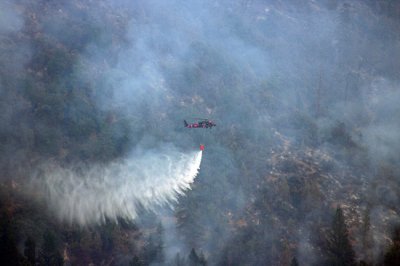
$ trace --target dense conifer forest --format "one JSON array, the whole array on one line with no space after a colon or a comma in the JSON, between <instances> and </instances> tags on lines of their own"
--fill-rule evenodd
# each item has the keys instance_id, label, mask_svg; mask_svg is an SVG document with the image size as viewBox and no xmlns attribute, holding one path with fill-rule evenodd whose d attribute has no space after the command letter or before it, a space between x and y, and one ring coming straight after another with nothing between
<instances>
[{"instance_id":1,"label":"dense conifer forest","mask_svg":"<svg viewBox=\"0 0 400 266\"><path fill-rule=\"evenodd\" d=\"M175 0L168 1L156 0L2 0L0 7L0 265L271 265L275 266L316 265L400 265L400 2L389 0ZM202 118L212 119L218 125L210 129L185 129L183 121L195 122ZM200 144L206 145L201 156L197 151Z\"/></svg>"}]
</instances>

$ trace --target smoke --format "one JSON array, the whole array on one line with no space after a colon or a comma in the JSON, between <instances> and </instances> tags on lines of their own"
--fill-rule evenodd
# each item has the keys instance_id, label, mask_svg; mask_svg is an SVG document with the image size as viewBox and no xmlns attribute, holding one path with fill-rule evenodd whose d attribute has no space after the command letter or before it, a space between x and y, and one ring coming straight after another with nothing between
<instances>
[{"instance_id":1,"label":"smoke","mask_svg":"<svg viewBox=\"0 0 400 266\"><path fill-rule=\"evenodd\" d=\"M41 194L60 220L85 225L123 218L135 219L140 209L156 210L157 206L172 204L189 188L195 177L201 160L201 153L185 153L173 148L149 149L132 148L145 137L150 147L166 142L184 146L194 141L212 145L196 189L179 204L187 212L179 222L179 230L168 224L167 253L174 253L173 242L177 233L186 238L189 250L193 246L207 249L214 256L232 239L230 227L246 206L257 198L254 192L263 187L268 168L269 151L279 145L274 136L275 131L302 144L329 147L331 154L340 154L353 149L345 146L351 138L367 150L373 166L378 167L382 161L391 161L395 166L399 160L399 121L398 65L399 61L398 22L384 18L360 0L341 5L335 1L197 1L123 0L94 2L62 1L18 1L14 4L7 0L0 3L0 144L2 176L25 177L25 173L17 175L15 169L31 169L23 164L35 165L37 161L44 162L34 171L29 189ZM210 131L185 132L180 122L189 116L215 118L220 126ZM370 199L372 206L391 205L398 201L395 186L377 186L376 193L385 195ZM281 220L291 220L292 226L299 228L301 239L310 237L300 218L290 218L283 208L265 208L267 216L281 215ZM299 258L311 257L313 244L308 243L299 247ZM272 243L274 239L269 226L265 225L264 243ZM333 144L332 130L338 123L343 122L343 128L339 127ZM280 199L281 187L270 200L271 204ZM332 193L338 189L330 185L324 192ZM321 219L316 215L308 219L313 222ZM80 165L63 164L82 160ZM369 168L357 169L363 175ZM391 213L383 206L381 214Z\"/></svg>"},{"instance_id":2,"label":"smoke","mask_svg":"<svg viewBox=\"0 0 400 266\"><path fill-rule=\"evenodd\" d=\"M16 10L15 6L14 6L10 3L6 1L0 3L0 34L6 34L12 32L14 32L20 30L23 24L23 21Z\"/></svg>"},{"instance_id":3,"label":"smoke","mask_svg":"<svg viewBox=\"0 0 400 266\"><path fill-rule=\"evenodd\" d=\"M138 216L138 209L154 210L159 206L170 205L178 200L179 196L183 195L185 191L189 189L197 174L201 163L202 151L196 152L183 153L172 147L143 151L137 150L128 158L118 160L105 165L100 165L65 167L55 164L44 163L34 174L33 187L37 190L44 192L46 199L52 209L61 220L82 225L86 225L105 222L107 219L115 221L119 218L134 219Z\"/></svg>"}]
</instances>

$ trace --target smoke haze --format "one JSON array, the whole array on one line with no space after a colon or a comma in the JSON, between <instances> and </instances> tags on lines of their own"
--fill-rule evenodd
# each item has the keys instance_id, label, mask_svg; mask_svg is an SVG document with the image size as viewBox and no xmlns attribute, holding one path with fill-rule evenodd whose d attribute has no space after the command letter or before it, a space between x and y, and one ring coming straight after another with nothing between
<instances>
[{"instance_id":1,"label":"smoke haze","mask_svg":"<svg viewBox=\"0 0 400 266\"><path fill-rule=\"evenodd\" d=\"M258 265L265 261L283 260L277 253L291 254L318 265L318 251L314 242L315 228L330 225L330 207L343 204L353 227L360 228L365 222L360 214L368 205L372 227L376 228L374 262L387 244L384 240L398 221L400 142L399 76L400 60L399 13L393 1L329 0L311 1L229 0L154 0L48 1L19 0L0 2L0 181L11 179L29 192L44 199L57 218L70 224L89 225L122 219L136 219L140 209L155 210L159 206L174 205L174 218L167 223L167 242L180 241L168 256L173 259L175 250L197 248L205 251L213 263L223 260L225 256L248 265ZM186 130L182 125L183 118L196 122L199 116L217 121L218 127L203 131ZM202 159L202 153L182 151L202 143L208 147L195 185L190 191ZM360 258L364 256L360 230L353 230Z\"/></svg>"}]
</instances>

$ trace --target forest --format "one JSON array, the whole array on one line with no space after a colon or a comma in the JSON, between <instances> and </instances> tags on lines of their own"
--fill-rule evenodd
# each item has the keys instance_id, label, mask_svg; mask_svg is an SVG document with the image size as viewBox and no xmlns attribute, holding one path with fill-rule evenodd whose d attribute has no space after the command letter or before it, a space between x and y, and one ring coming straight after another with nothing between
<instances>
[{"instance_id":1,"label":"forest","mask_svg":"<svg viewBox=\"0 0 400 266\"><path fill-rule=\"evenodd\" d=\"M400 265L400 2L395 0L164 0L2 0L0 6L0 265L164 265L173 266L200 265L345 266ZM217 125L211 129L184 128L184 120L195 122L200 118L213 119ZM199 156L199 144L206 146Z\"/></svg>"}]
</instances>

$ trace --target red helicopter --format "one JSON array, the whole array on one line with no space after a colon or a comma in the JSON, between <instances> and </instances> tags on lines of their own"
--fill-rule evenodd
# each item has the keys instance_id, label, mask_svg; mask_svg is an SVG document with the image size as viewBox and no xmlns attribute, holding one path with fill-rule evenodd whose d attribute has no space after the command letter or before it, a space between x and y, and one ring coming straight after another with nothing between
<instances>
[{"instance_id":1,"label":"red helicopter","mask_svg":"<svg viewBox=\"0 0 400 266\"><path fill-rule=\"evenodd\" d=\"M216 123L208 119L197 118L200 120L198 122L194 123L189 123L185 120L184 119L184 124L186 128L211 128L217 125L216 124Z\"/></svg>"}]
</instances>

